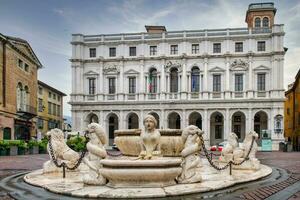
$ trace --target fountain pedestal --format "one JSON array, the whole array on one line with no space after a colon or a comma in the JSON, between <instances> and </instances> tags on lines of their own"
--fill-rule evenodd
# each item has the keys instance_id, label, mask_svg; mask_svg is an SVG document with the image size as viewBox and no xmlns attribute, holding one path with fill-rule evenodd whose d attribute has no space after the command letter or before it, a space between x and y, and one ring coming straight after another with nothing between
<instances>
[{"instance_id":1,"label":"fountain pedestal","mask_svg":"<svg viewBox=\"0 0 300 200\"><path fill-rule=\"evenodd\" d=\"M103 166L100 170L100 172L103 176L109 180L107 186L116 188L129 187L163 187L172 185L176 185L175 179L182 171L180 165L182 161L181 158L167 157L160 157L154 158L150 160L138 160L134 158L130 157L123 157L116 159L105 159L100 161Z\"/></svg>"}]
</instances>

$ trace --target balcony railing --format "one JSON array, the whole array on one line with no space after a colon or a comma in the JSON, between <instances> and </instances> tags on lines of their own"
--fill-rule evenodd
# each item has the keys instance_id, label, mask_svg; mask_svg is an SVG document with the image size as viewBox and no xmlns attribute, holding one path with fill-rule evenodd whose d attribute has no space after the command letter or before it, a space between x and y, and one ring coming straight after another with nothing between
<instances>
[{"instance_id":1,"label":"balcony railing","mask_svg":"<svg viewBox=\"0 0 300 200\"><path fill-rule=\"evenodd\" d=\"M21 104L17 109L18 114L19 113L23 113L25 114L27 113L33 115L37 115L37 108L30 105L25 104Z\"/></svg>"}]
</instances>

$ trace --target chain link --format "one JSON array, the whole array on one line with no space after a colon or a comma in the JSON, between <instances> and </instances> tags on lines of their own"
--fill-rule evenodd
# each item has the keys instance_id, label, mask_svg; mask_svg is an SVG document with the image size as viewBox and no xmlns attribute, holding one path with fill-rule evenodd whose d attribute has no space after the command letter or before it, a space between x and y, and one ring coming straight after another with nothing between
<instances>
[{"instance_id":1,"label":"chain link","mask_svg":"<svg viewBox=\"0 0 300 200\"><path fill-rule=\"evenodd\" d=\"M56 167L61 168L61 167L65 167L69 170L75 170L81 163L87 151L87 150L86 146L89 140L89 139L86 135L88 134L86 133L84 134L85 140L85 146L82 152L81 153L79 158L77 162L73 167L69 167L65 162L62 162L60 165L57 160L57 159L54 154L54 151L52 146L51 135L49 137L49 151L51 152L49 152L53 162L54 163Z\"/></svg>"},{"instance_id":2,"label":"chain link","mask_svg":"<svg viewBox=\"0 0 300 200\"><path fill-rule=\"evenodd\" d=\"M236 165L240 165L246 161L247 160L249 160L249 155L252 149L254 142L255 138L253 135L251 145L249 151L248 151L246 156L243 161L239 162L241 163L236 163L233 161L232 160L228 162L228 163L223 166L222 167L218 166L213 162L212 157L210 157L208 152L205 146L203 137L202 135L200 136L202 148L204 152L205 156L212 167L219 171L224 170L230 166L231 164Z\"/></svg>"}]
</instances>

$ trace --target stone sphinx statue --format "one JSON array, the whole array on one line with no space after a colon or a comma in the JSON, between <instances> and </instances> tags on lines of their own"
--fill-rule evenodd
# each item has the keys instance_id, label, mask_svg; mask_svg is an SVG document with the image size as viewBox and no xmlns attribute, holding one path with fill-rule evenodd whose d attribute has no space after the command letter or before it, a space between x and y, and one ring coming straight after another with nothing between
<instances>
[{"instance_id":1,"label":"stone sphinx statue","mask_svg":"<svg viewBox=\"0 0 300 200\"><path fill-rule=\"evenodd\" d=\"M89 170L87 174L84 174L83 178L83 182L86 184L95 185L103 185L107 183L106 178L103 177L99 172L99 170L102 166L100 162L100 160L105 158L107 155L107 153L104 146L107 142L107 138L103 128L98 124L96 123L92 123L88 125L88 131L87 136L89 139L89 143L88 141L87 146L88 154L84 157L83 162L88 166Z\"/></svg>"},{"instance_id":2,"label":"stone sphinx statue","mask_svg":"<svg viewBox=\"0 0 300 200\"><path fill-rule=\"evenodd\" d=\"M192 183L201 182L202 180L201 174L200 174L202 166L201 160L199 155L200 151L201 147L200 149L201 140L199 136L203 134L203 131L202 131L197 127L193 125L190 125L183 130L182 135L182 140L184 144L184 148L181 153L183 160L181 165L182 167L182 173L177 179L179 183Z\"/></svg>"},{"instance_id":3,"label":"stone sphinx statue","mask_svg":"<svg viewBox=\"0 0 300 200\"><path fill-rule=\"evenodd\" d=\"M52 152L58 164L60 164L63 162L69 167L73 167L77 162L79 159L79 154L70 148L66 143L64 139L64 133L59 129L55 128L48 132L47 131L47 136L50 137L47 147L50 158L50 160L44 163L43 166L43 171L44 173L57 172L62 170L55 165L51 155L50 144L49 144L51 141L52 148Z\"/></svg>"},{"instance_id":4,"label":"stone sphinx statue","mask_svg":"<svg viewBox=\"0 0 300 200\"><path fill-rule=\"evenodd\" d=\"M144 119L144 130L142 130L140 137L141 153L140 151L139 158L144 159L150 159L154 156L161 156L160 143L160 133L156 128L157 122L155 118L151 115L147 115Z\"/></svg>"}]
</instances>

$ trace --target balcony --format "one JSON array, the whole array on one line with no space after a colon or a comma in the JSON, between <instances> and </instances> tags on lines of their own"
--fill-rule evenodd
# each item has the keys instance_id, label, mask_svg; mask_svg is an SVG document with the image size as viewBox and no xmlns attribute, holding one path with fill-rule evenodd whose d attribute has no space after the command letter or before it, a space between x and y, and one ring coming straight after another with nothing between
<instances>
[{"instance_id":1,"label":"balcony","mask_svg":"<svg viewBox=\"0 0 300 200\"><path fill-rule=\"evenodd\" d=\"M18 108L17 109L17 113L23 118L27 119L27 120L31 119L36 116L37 116L37 108L30 105L24 104L20 104Z\"/></svg>"}]
</instances>

